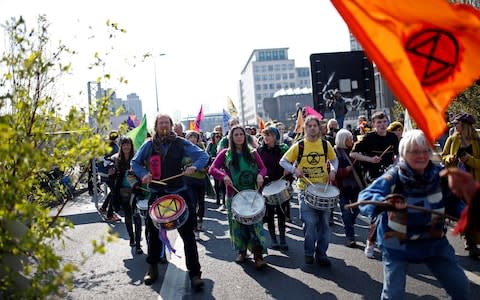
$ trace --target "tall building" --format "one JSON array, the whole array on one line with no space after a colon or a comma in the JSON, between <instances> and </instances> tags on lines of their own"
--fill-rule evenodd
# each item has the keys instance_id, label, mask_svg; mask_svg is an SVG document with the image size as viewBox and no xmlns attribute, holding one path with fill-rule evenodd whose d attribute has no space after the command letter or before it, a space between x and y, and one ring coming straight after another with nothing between
<instances>
[{"instance_id":1,"label":"tall building","mask_svg":"<svg viewBox=\"0 0 480 300\"><path fill-rule=\"evenodd\" d=\"M137 119L142 119L143 116L142 103L139 97L136 93L131 93L127 95L127 99L124 104L125 105L125 109L128 114L133 114L135 115Z\"/></svg>"},{"instance_id":2,"label":"tall building","mask_svg":"<svg viewBox=\"0 0 480 300\"><path fill-rule=\"evenodd\" d=\"M276 91L283 89L307 88L311 88L310 72L308 68L296 68L294 59L288 59L288 48L272 48L270 49L255 49L251 54L246 64L241 72L241 78L239 84L239 96L240 100L239 107L241 120L244 125L252 125L257 124L257 116L265 119L268 114L264 109L263 99L273 97Z\"/></svg>"}]
</instances>

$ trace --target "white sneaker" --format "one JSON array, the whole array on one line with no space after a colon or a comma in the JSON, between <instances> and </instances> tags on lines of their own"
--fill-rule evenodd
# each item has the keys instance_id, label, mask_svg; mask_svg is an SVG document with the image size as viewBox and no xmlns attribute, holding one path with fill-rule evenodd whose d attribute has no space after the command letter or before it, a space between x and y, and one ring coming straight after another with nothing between
<instances>
[{"instance_id":1,"label":"white sneaker","mask_svg":"<svg viewBox=\"0 0 480 300\"><path fill-rule=\"evenodd\" d=\"M221 211L225 211L226 209L225 205L222 204L219 209Z\"/></svg>"},{"instance_id":2,"label":"white sneaker","mask_svg":"<svg viewBox=\"0 0 480 300\"><path fill-rule=\"evenodd\" d=\"M198 240L196 241L200 240L199 233L200 232L195 230L194 232L195 238L195 240Z\"/></svg>"},{"instance_id":3,"label":"white sneaker","mask_svg":"<svg viewBox=\"0 0 480 300\"><path fill-rule=\"evenodd\" d=\"M373 259L374 258L374 254L375 244L368 241L367 240L366 246L364 250L364 252L367 258Z\"/></svg>"}]
</instances>

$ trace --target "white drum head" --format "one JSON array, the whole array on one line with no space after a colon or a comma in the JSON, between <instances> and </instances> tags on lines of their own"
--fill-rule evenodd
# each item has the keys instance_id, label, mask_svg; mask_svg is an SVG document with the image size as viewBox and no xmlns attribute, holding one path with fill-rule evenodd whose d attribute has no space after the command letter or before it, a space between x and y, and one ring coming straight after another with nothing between
<instances>
[{"instance_id":1,"label":"white drum head","mask_svg":"<svg viewBox=\"0 0 480 300\"><path fill-rule=\"evenodd\" d=\"M243 217L249 217L254 216L258 214L263 210L265 206L263 197L259 193L254 190L243 190L238 193L233 197L232 202L232 211Z\"/></svg>"},{"instance_id":2,"label":"white drum head","mask_svg":"<svg viewBox=\"0 0 480 300\"><path fill-rule=\"evenodd\" d=\"M289 184L288 181L284 180L279 180L271 182L265 186L262 192L263 195L267 197L270 196L275 195L282 192L283 191L288 188Z\"/></svg>"},{"instance_id":3,"label":"white drum head","mask_svg":"<svg viewBox=\"0 0 480 300\"><path fill-rule=\"evenodd\" d=\"M335 186L329 184L327 188L325 190L326 184L320 183L319 183L311 185L307 186L306 192L309 193L314 196L318 196L328 198L334 198L339 196L340 192Z\"/></svg>"}]
</instances>

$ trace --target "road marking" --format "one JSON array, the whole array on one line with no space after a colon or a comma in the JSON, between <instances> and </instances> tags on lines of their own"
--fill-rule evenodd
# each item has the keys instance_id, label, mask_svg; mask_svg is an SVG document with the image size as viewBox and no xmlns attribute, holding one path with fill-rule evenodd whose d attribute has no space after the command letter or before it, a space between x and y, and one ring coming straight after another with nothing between
<instances>
[{"instance_id":1,"label":"road marking","mask_svg":"<svg viewBox=\"0 0 480 300\"><path fill-rule=\"evenodd\" d=\"M176 254L171 253L169 262L158 298L160 300L183 299L185 292L187 280L187 270L185 262L184 246L182 238L177 234L174 245L174 249L176 249Z\"/></svg>"},{"instance_id":2,"label":"road marking","mask_svg":"<svg viewBox=\"0 0 480 300\"><path fill-rule=\"evenodd\" d=\"M475 273L470 271L464 270L464 271L466 275L470 282L475 283L475 284L480 285L480 277L479 275Z\"/></svg>"}]
</instances>

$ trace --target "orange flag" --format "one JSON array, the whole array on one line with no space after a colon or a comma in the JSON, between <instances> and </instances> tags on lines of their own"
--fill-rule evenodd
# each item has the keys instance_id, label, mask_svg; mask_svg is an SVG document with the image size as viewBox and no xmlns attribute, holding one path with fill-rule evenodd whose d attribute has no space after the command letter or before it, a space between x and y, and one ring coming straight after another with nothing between
<instances>
[{"instance_id":1,"label":"orange flag","mask_svg":"<svg viewBox=\"0 0 480 300\"><path fill-rule=\"evenodd\" d=\"M393 92L408 110L417 124L421 128L432 143L446 130L444 113L455 96L464 90L480 77L480 60L478 56L480 52L480 12L471 6L450 4L445 0L331 0L355 36L360 42L369 58L374 61Z\"/></svg>"},{"instance_id":2,"label":"orange flag","mask_svg":"<svg viewBox=\"0 0 480 300\"><path fill-rule=\"evenodd\" d=\"M257 117L258 125L260 133L264 128L265 130L265 123L263 119L264 118L262 118L258 116Z\"/></svg>"},{"instance_id":3,"label":"orange flag","mask_svg":"<svg viewBox=\"0 0 480 300\"><path fill-rule=\"evenodd\" d=\"M303 133L303 128L304 122L303 113L301 109L299 109L297 114L297 118L295 128L295 133Z\"/></svg>"}]
</instances>

